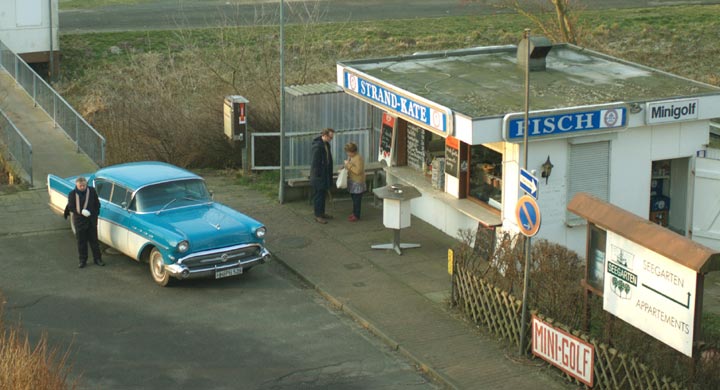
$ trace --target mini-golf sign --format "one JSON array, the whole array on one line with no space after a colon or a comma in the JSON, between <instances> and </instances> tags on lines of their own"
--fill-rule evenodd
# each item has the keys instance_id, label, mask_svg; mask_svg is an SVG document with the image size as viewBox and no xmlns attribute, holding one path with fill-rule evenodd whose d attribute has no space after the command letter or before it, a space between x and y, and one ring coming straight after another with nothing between
<instances>
[{"instance_id":1,"label":"mini-golf sign","mask_svg":"<svg viewBox=\"0 0 720 390\"><path fill-rule=\"evenodd\" d=\"M670 259L607 230L606 250L607 256L604 285L603 309L609 312L664 343L688 356L692 357L692 351L697 273L692 269L685 267Z\"/></svg>"},{"instance_id":2,"label":"mini-golf sign","mask_svg":"<svg viewBox=\"0 0 720 390\"><path fill-rule=\"evenodd\" d=\"M526 236L529 237L536 235L540 227L541 217L539 208L534 198L528 195L523 195L518 201L516 208L516 219L521 233Z\"/></svg>"},{"instance_id":3,"label":"mini-golf sign","mask_svg":"<svg viewBox=\"0 0 720 390\"><path fill-rule=\"evenodd\" d=\"M537 356L547 361L588 386L593 387L594 359L594 346L568 333L554 327L550 324L541 320L533 314L532 323L532 353Z\"/></svg>"}]
</instances>

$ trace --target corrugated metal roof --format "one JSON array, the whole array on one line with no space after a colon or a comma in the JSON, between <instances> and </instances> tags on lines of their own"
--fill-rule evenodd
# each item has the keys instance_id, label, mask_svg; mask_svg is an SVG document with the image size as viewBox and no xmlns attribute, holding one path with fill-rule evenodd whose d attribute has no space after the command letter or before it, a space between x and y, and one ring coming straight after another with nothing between
<instances>
[{"instance_id":1,"label":"corrugated metal roof","mask_svg":"<svg viewBox=\"0 0 720 390\"><path fill-rule=\"evenodd\" d=\"M317 84L297 85L289 86L285 87L285 92L293 96L302 96L322 94L342 92L343 91L341 87L334 83L321 83Z\"/></svg>"},{"instance_id":2,"label":"corrugated metal roof","mask_svg":"<svg viewBox=\"0 0 720 390\"><path fill-rule=\"evenodd\" d=\"M720 270L720 253L704 246L672 231L586 193L578 193L568 204L567 209L604 229L609 230L625 238L649 249L699 273L704 273Z\"/></svg>"}]
</instances>

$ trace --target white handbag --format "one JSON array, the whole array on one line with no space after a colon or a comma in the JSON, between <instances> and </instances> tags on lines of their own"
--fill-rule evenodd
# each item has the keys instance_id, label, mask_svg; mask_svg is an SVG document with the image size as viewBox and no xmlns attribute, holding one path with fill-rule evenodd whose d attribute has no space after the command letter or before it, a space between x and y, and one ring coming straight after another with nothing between
<instances>
[{"instance_id":1,"label":"white handbag","mask_svg":"<svg viewBox=\"0 0 720 390\"><path fill-rule=\"evenodd\" d=\"M343 189L347 188L348 172L346 168L342 168L339 172L336 184L337 188L342 189Z\"/></svg>"}]
</instances>

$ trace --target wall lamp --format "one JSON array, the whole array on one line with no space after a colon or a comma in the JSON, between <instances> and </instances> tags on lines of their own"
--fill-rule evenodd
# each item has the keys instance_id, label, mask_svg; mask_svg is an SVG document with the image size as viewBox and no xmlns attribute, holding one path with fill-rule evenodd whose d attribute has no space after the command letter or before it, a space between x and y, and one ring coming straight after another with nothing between
<instances>
[{"instance_id":1,"label":"wall lamp","mask_svg":"<svg viewBox=\"0 0 720 390\"><path fill-rule=\"evenodd\" d=\"M542 169L541 173L541 177L546 179L546 184L548 183L548 179L551 175L552 169L554 166L551 162L548 154L547 161L543 163L541 167Z\"/></svg>"},{"instance_id":2,"label":"wall lamp","mask_svg":"<svg viewBox=\"0 0 720 390\"><path fill-rule=\"evenodd\" d=\"M630 104L629 111L634 114L638 113L642 111L642 107L639 103L635 102L634 102Z\"/></svg>"}]
</instances>

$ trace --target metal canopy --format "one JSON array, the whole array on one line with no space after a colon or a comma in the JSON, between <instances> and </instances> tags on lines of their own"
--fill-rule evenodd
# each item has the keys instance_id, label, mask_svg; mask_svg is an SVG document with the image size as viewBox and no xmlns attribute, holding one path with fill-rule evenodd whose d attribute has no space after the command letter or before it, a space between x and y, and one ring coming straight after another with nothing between
<instances>
[{"instance_id":1,"label":"metal canopy","mask_svg":"<svg viewBox=\"0 0 720 390\"><path fill-rule=\"evenodd\" d=\"M578 193L568 204L567 209L594 224L604 229L609 230L625 238L649 249L699 273L704 273L720 270L720 253L693 241L685 237L652 222L586 193Z\"/></svg>"}]
</instances>

